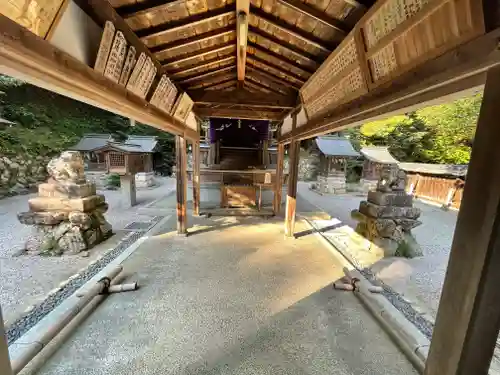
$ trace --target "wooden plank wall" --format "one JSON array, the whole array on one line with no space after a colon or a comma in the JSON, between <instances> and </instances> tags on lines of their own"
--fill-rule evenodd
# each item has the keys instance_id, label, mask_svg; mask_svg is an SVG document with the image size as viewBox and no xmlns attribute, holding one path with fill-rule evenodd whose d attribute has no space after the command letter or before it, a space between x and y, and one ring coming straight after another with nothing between
<instances>
[{"instance_id":1,"label":"wooden plank wall","mask_svg":"<svg viewBox=\"0 0 500 375\"><path fill-rule=\"evenodd\" d=\"M484 29L481 2L476 0L380 0L367 12L350 33L300 90L302 101L307 113L309 120L314 119L342 104L351 101L384 84L390 85L391 80L471 39L484 33Z\"/></svg>"},{"instance_id":2,"label":"wooden plank wall","mask_svg":"<svg viewBox=\"0 0 500 375\"><path fill-rule=\"evenodd\" d=\"M408 176L407 185L407 191L413 188L412 193L416 198L420 198L444 205L450 203L452 207L459 209L463 192L463 184L457 185L457 180L453 178L446 178L431 176L413 174ZM451 202L448 201L451 197Z\"/></svg>"}]
</instances>

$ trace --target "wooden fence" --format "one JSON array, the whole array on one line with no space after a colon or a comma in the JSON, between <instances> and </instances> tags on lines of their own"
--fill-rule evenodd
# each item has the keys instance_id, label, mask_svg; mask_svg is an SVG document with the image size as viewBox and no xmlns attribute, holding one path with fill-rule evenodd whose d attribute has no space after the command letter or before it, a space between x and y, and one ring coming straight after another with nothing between
<instances>
[{"instance_id":1,"label":"wooden fence","mask_svg":"<svg viewBox=\"0 0 500 375\"><path fill-rule=\"evenodd\" d=\"M408 175L407 186L407 192L412 193L416 198L420 198L441 204L445 206L450 206L458 209L460 207L463 191L464 182L459 179L446 178L420 175Z\"/></svg>"}]
</instances>

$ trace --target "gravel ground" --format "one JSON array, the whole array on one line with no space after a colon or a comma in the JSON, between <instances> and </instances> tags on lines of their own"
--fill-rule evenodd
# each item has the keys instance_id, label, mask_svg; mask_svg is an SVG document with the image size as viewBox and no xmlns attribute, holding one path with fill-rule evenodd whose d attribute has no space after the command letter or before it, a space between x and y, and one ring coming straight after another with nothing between
<instances>
[{"instance_id":1,"label":"gravel ground","mask_svg":"<svg viewBox=\"0 0 500 375\"><path fill-rule=\"evenodd\" d=\"M422 210L421 220L423 224L412 231L421 246L424 256L412 259L398 258L392 258L381 260L371 267L371 271L375 276L402 296L405 302L410 303L414 309L425 317L429 321L433 322L435 318L448 261L457 215L457 211L444 211L437 207L416 201L414 205ZM359 206L359 202L366 198L362 195L348 194L336 196L328 195L320 195L309 190L308 183L300 182L298 189L299 196L305 199L351 227L355 228L356 222L350 218L350 211Z\"/></svg>"},{"instance_id":2,"label":"gravel ground","mask_svg":"<svg viewBox=\"0 0 500 375\"><path fill-rule=\"evenodd\" d=\"M32 195L18 196L0 200L0 302L7 325L9 325L20 316L24 310L44 299L48 292L54 289L62 282L114 247L126 233L122 229L132 221L149 221L152 217L137 214L137 208L163 196L175 188L175 180L168 178L158 178L159 186L154 188L137 190L138 206L128 209L122 209L120 191L105 191L99 192L105 195L111 209L105 214L117 234L102 244L92 249L88 258L77 256L45 257L21 255L16 257L31 232L31 228L19 223L16 216L18 212L26 211L28 207L27 201Z\"/></svg>"}]
</instances>

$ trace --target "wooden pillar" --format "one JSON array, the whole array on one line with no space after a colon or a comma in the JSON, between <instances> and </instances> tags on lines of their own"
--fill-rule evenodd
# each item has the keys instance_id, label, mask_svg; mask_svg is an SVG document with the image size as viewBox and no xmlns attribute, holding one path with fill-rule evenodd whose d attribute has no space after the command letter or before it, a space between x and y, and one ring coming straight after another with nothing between
<instances>
[{"instance_id":1,"label":"wooden pillar","mask_svg":"<svg viewBox=\"0 0 500 375\"><path fill-rule=\"evenodd\" d=\"M7 342L2 314L1 307L0 308L0 374L5 375L11 375L12 373L11 365L9 357Z\"/></svg>"},{"instance_id":2,"label":"wooden pillar","mask_svg":"<svg viewBox=\"0 0 500 375\"><path fill-rule=\"evenodd\" d=\"M277 157L277 162L275 180L274 204L273 209L275 215L279 214L281 210L282 191L283 185L283 178L284 156L284 144L278 144Z\"/></svg>"},{"instance_id":3,"label":"wooden pillar","mask_svg":"<svg viewBox=\"0 0 500 375\"><path fill-rule=\"evenodd\" d=\"M430 350L424 375L487 375L500 327L500 162L500 148L497 143L500 138L500 126L498 126L498 104L500 100L500 68L491 69L487 74L485 89L476 132L460 211L458 217Z\"/></svg>"},{"instance_id":4,"label":"wooden pillar","mask_svg":"<svg viewBox=\"0 0 500 375\"><path fill-rule=\"evenodd\" d=\"M294 140L290 143L289 162L289 169L288 190L286 203L285 222L285 236L289 237L293 237L294 231L296 208L297 183L298 171L298 167L300 151L300 141Z\"/></svg>"},{"instance_id":5,"label":"wooden pillar","mask_svg":"<svg viewBox=\"0 0 500 375\"><path fill-rule=\"evenodd\" d=\"M194 141L193 146L193 173L192 177L193 195L193 213L198 216L200 212L200 153L200 144Z\"/></svg>"},{"instance_id":6,"label":"wooden pillar","mask_svg":"<svg viewBox=\"0 0 500 375\"><path fill-rule=\"evenodd\" d=\"M177 215L177 230L178 234L187 234L187 218L186 214L187 198L187 166L186 143L186 139L180 136L176 136L176 183L177 205L176 209Z\"/></svg>"}]
</instances>

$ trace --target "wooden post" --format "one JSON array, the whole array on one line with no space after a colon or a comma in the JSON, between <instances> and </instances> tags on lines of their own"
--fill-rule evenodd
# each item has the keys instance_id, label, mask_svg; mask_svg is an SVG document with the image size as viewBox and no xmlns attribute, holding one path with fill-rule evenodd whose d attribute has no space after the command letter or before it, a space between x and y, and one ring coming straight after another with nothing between
<instances>
[{"instance_id":1,"label":"wooden post","mask_svg":"<svg viewBox=\"0 0 500 375\"><path fill-rule=\"evenodd\" d=\"M457 222L430 350L424 375L487 375L500 328L500 241L500 164L494 161L500 160L500 148L497 143L500 138L500 128L498 124L498 104L500 100L500 68L493 68L487 74L485 89L472 151L462 203Z\"/></svg>"},{"instance_id":2,"label":"wooden post","mask_svg":"<svg viewBox=\"0 0 500 375\"><path fill-rule=\"evenodd\" d=\"M200 144L196 142L193 145L193 172L192 176L193 196L193 211L194 215L198 216L200 212L200 153Z\"/></svg>"},{"instance_id":3,"label":"wooden post","mask_svg":"<svg viewBox=\"0 0 500 375\"><path fill-rule=\"evenodd\" d=\"M177 213L177 230L178 234L187 234L187 229L186 203L187 199L187 170L186 139L180 136L176 136L176 183L177 205L176 209Z\"/></svg>"},{"instance_id":4,"label":"wooden post","mask_svg":"<svg viewBox=\"0 0 500 375\"><path fill-rule=\"evenodd\" d=\"M268 140L263 140L262 145L262 163L265 169L266 168L267 168L269 164L269 159L268 142L269 144Z\"/></svg>"},{"instance_id":5,"label":"wooden post","mask_svg":"<svg viewBox=\"0 0 500 375\"><path fill-rule=\"evenodd\" d=\"M0 374L4 375L11 375L12 373L11 365L9 357L7 342L2 314L1 307L0 308Z\"/></svg>"},{"instance_id":6,"label":"wooden post","mask_svg":"<svg viewBox=\"0 0 500 375\"><path fill-rule=\"evenodd\" d=\"M293 237L294 231L296 208L297 179L298 175L298 167L300 151L300 141L293 140L290 144L289 167L288 192L287 196L285 218L285 236L289 237Z\"/></svg>"},{"instance_id":7,"label":"wooden post","mask_svg":"<svg viewBox=\"0 0 500 375\"><path fill-rule=\"evenodd\" d=\"M283 178L284 156L284 144L278 144L277 155L277 162L275 178L275 182L274 203L273 210L275 215L279 214L281 210L281 202L282 196Z\"/></svg>"}]
</instances>

